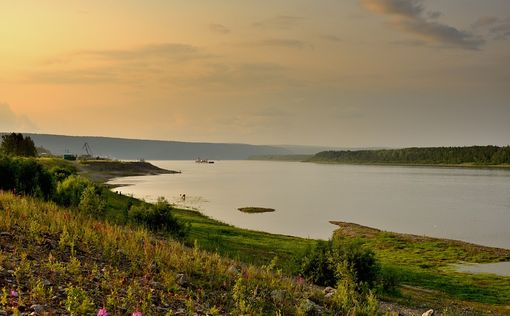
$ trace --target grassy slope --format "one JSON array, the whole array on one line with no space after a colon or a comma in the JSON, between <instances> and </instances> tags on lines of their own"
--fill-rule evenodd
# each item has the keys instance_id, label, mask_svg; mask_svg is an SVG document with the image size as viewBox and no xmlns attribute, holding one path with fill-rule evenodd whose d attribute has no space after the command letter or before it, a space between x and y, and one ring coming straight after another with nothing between
<instances>
[{"instance_id":1,"label":"grassy slope","mask_svg":"<svg viewBox=\"0 0 510 316\"><path fill-rule=\"evenodd\" d=\"M319 290L305 284L300 284L272 270L243 264L196 248L188 248L177 242L150 233L143 229L116 225L93 219L58 207L53 204L0 192L0 289L10 290L15 287L20 297L0 299L0 310L11 311L17 306L21 311L26 310L33 304L43 305L45 312L60 315L74 310L74 315L93 315L102 304L108 308L110 315L129 315L138 306L145 315L163 315L180 311L192 314L196 312L213 314L228 311L238 314L273 315L279 310L287 315L297 314L299 303L309 297L321 298Z\"/></svg>"}]
</instances>

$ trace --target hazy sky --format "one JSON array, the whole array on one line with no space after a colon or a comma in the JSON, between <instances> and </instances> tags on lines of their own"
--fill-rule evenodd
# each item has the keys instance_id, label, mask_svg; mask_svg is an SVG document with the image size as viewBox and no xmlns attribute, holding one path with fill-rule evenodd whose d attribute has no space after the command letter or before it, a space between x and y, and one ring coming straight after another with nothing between
<instances>
[{"instance_id":1,"label":"hazy sky","mask_svg":"<svg viewBox=\"0 0 510 316\"><path fill-rule=\"evenodd\" d=\"M102 0L0 1L0 130L81 135L95 135L190 141L241 142L259 144L306 144L336 146L412 146L490 144L506 145L510 143L510 0L275 0L271 1L195 0L116 0Z\"/></svg>"}]
</instances>

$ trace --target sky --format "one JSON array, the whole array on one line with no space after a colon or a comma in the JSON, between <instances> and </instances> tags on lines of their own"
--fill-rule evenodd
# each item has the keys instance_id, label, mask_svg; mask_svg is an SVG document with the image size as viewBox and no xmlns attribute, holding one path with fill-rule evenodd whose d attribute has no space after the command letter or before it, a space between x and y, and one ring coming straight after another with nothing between
<instances>
[{"instance_id":1,"label":"sky","mask_svg":"<svg viewBox=\"0 0 510 316\"><path fill-rule=\"evenodd\" d=\"M242 0L185 1L167 0L51 0L0 1L0 131L5 131L189 141L316 145L336 147L404 147L409 146L508 145L510 141L510 0Z\"/></svg>"}]
</instances>

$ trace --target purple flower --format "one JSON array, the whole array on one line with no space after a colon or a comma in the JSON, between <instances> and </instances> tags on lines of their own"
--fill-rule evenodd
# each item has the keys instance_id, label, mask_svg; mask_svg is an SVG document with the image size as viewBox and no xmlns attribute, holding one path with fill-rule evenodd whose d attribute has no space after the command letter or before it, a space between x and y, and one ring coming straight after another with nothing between
<instances>
[{"instance_id":1,"label":"purple flower","mask_svg":"<svg viewBox=\"0 0 510 316\"><path fill-rule=\"evenodd\" d=\"M107 311L105 307L104 307L100 309L99 310L97 314L97 316L108 316L108 315Z\"/></svg>"},{"instance_id":2,"label":"purple flower","mask_svg":"<svg viewBox=\"0 0 510 316\"><path fill-rule=\"evenodd\" d=\"M142 313L141 312L137 310L138 311L136 311L131 315L134 316L142 316Z\"/></svg>"},{"instance_id":3,"label":"purple flower","mask_svg":"<svg viewBox=\"0 0 510 316\"><path fill-rule=\"evenodd\" d=\"M13 289L11 289L10 294L11 297L18 297L18 292L17 292Z\"/></svg>"}]
</instances>

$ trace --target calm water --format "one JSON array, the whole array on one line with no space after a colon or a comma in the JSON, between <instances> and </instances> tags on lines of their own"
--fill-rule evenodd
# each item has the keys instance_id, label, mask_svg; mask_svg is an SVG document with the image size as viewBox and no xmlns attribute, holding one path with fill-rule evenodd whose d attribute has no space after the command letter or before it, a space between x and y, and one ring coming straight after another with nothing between
<instances>
[{"instance_id":1,"label":"calm water","mask_svg":"<svg viewBox=\"0 0 510 316\"><path fill-rule=\"evenodd\" d=\"M184 205L198 209L211 217L240 227L298 236L328 239L335 228L329 221L334 220L352 222L391 231L457 239L485 245L510 248L510 170L479 170L465 169L377 166L327 165L308 163L250 161L220 161L213 164L200 164L190 161L154 161L153 163L163 168L183 171L181 174L119 178L110 183L132 185L115 189L151 201L160 196L182 205L179 195L185 193L187 197ZM249 206L268 207L277 209L275 213L247 214L239 212L236 208Z\"/></svg>"}]
</instances>

